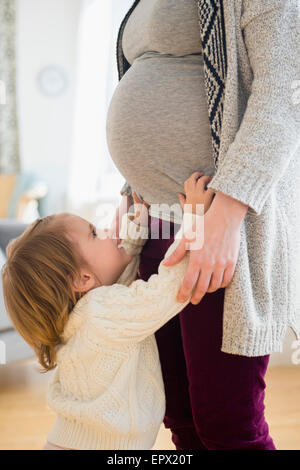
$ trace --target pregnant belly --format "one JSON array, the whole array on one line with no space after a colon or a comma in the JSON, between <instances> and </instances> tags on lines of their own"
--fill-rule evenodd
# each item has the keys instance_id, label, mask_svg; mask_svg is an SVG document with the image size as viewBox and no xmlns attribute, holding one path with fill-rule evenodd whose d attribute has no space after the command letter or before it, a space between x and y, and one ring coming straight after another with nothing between
<instances>
[{"instance_id":1,"label":"pregnant belly","mask_svg":"<svg viewBox=\"0 0 300 470\"><path fill-rule=\"evenodd\" d=\"M178 202L177 191L184 191L183 184L193 171L200 171L212 175L214 170L209 122L204 83L202 56L189 56L179 57L150 52L137 58L118 84L109 106L106 126L108 147L112 158L119 171L133 188L149 203Z\"/></svg>"}]
</instances>

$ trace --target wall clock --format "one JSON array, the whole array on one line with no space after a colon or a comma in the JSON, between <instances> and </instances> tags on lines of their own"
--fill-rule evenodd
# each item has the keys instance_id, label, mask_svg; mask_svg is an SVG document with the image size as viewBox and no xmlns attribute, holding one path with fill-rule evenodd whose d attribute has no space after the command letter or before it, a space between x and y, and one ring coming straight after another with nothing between
<instances>
[{"instance_id":1,"label":"wall clock","mask_svg":"<svg viewBox=\"0 0 300 470\"><path fill-rule=\"evenodd\" d=\"M38 81L39 87L42 93L47 96L52 97L57 97L65 93L68 87L68 82L66 73L61 66L54 65L50 65L43 68L40 72L38 76Z\"/></svg>"}]
</instances>

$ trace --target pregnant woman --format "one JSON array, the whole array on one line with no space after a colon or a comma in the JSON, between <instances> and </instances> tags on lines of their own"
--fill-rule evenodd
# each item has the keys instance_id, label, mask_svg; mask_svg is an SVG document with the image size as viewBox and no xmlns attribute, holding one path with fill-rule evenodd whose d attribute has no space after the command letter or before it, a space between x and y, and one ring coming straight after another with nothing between
<instances>
[{"instance_id":1,"label":"pregnant woman","mask_svg":"<svg viewBox=\"0 0 300 470\"><path fill-rule=\"evenodd\" d=\"M117 44L119 82L111 101L107 118L107 140L112 159L127 181L120 192L123 196L113 227L118 232L118 218L133 202L131 195L132 188L149 204L149 238L142 251L139 275L145 281L154 273L173 240L182 216L177 194L184 191L183 183L195 170L213 176L208 185L215 193L213 203L204 217L205 234L203 248L190 252L190 261L179 295L184 299L193 291L191 302L179 314L156 333L166 396L165 427L170 428L176 449L275 449L264 415L265 375L271 353L282 350L283 337L290 326L300 339L300 306L297 283L300 253L300 117L297 85L300 78L300 8L298 0L135 0L120 26ZM169 260L170 265L176 263L184 256L187 245L183 239ZM170 225L170 237L161 236L164 224Z\"/></svg>"}]
</instances>

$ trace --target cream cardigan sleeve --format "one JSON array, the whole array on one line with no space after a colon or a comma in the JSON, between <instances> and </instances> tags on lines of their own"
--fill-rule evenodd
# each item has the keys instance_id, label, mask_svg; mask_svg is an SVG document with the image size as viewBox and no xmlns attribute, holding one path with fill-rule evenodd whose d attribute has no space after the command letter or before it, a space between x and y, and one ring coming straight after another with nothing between
<instances>
[{"instance_id":1,"label":"cream cardigan sleeve","mask_svg":"<svg viewBox=\"0 0 300 470\"><path fill-rule=\"evenodd\" d=\"M300 143L300 106L295 101L296 88L300 78L300 0L244 0L241 21L241 29L253 74L252 88L243 118L235 138L229 147L214 176L207 187L224 193L250 206L248 210L259 215L266 200L280 178L284 177L284 172Z\"/></svg>"},{"instance_id":2,"label":"cream cardigan sleeve","mask_svg":"<svg viewBox=\"0 0 300 470\"><path fill-rule=\"evenodd\" d=\"M88 320L93 331L97 331L102 341L127 342L140 342L157 330L170 319L181 311L190 302L190 297L184 302L178 302L176 298L188 266L189 256L188 250L180 262L172 266L165 266L160 262L157 274L152 274L147 282L139 279L133 282L130 287L118 284L110 286L102 286L91 291L86 309L88 313ZM174 241L165 254L165 258L173 252L182 238L182 234L193 227L195 228L195 233L200 233L204 216L184 213L183 222L175 237Z\"/></svg>"}]
</instances>

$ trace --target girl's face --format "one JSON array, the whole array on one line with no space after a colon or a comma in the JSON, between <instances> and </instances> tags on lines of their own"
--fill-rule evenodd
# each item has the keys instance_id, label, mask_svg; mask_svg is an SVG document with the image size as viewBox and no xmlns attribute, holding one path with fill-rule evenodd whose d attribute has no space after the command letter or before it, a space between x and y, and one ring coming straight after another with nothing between
<instances>
[{"instance_id":1,"label":"girl's face","mask_svg":"<svg viewBox=\"0 0 300 470\"><path fill-rule=\"evenodd\" d=\"M103 229L98 230L86 220L78 216L69 213L56 215L59 217L63 217L67 227L67 232L72 241L76 243L81 254L91 268L81 268L81 278L74 282L74 290L87 292L89 290L102 285L112 285L116 282L132 258L123 247L118 248L118 239L110 237L107 231Z\"/></svg>"}]
</instances>

